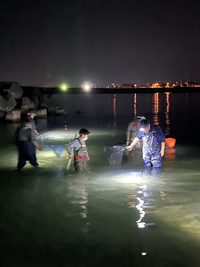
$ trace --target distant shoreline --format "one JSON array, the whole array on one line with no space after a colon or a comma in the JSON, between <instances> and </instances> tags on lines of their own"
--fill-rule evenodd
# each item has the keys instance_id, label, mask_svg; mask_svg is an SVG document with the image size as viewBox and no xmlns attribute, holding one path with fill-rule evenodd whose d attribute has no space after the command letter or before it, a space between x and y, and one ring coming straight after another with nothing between
<instances>
[{"instance_id":1,"label":"distant shoreline","mask_svg":"<svg viewBox=\"0 0 200 267\"><path fill-rule=\"evenodd\" d=\"M90 90L86 91L84 89L80 88L69 88L65 91L62 91L60 88L56 87L39 87L25 86L21 86L24 92L28 93L29 92L37 88L41 93L45 95L46 94L116 94L145 93L163 93L167 92L172 93L200 93L200 87L184 87L164 88L116 88L118 89L110 88L91 88Z\"/></svg>"}]
</instances>

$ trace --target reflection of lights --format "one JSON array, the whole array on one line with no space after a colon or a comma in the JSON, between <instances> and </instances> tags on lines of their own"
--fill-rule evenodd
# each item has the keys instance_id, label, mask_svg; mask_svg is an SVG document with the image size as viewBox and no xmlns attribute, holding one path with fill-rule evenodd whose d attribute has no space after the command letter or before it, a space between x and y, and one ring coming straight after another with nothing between
<instances>
[{"instance_id":1,"label":"reflection of lights","mask_svg":"<svg viewBox=\"0 0 200 267\"><path fill-rule=\"evenodd\" d=\"M136 118L137 114L137 94L134 94L134 118Z\"/></svg>"},{"instance_id":2,"label":"reflection of lights","mask_svg":"<svg viewBox=\"0 0 200 267\"><path fill-rule=\"evenodd\" d=\"M114 95L113 102L113 113L114 121L113 124L115 128L116 125L116 95Z\"/></svg>"},{"instance_id":3,"label":"reflection of lights","mask_svg":"<svg viewBox=\"0 0 200 267\"><path fill-rule=\"evenodd\" d=\"M142 185L142 186L139 187L145 189L148 187L146 185Z\"/></svg>"},{"instance_id":4,"label":"reflection of lights","mask_svg":"<svg viewBox=\"0 0 200 267\"><path fill-rule=\"evenodd\" d=\"M142 199L138 197L137 199L139 202L139 204L135 207L139 210L140 216L140 217L138 221L136 221L136 222L138 226L138 228L145 228L145 222L142 222L143 217L144 219L145 213L143 207L144 203L144 199L143 201Z\"/></svg>"},{"instance_id":5,"label":"reflection of lights","mask_svg":"<svg viewBox=\"0 0 200 267\"><path fill-rule=\"evenodd\" d=\"M142 222L141 223L137 221L138 228L145 228L145 224L146 223Z\"/></svg>"},{"instance_id":6,"label":"reflection of lights","mask_svg":"<svg viewBox=\"0 0 200 267\"><path fill-rule=\"evenodd\" d=\"M175 161L175 156L176 150L173 148L169 148L165 150L165 152L164 156L169 164L170 163L171 163Z\"/></svg>"},{"instance_id":7,"label":"reflection of lights","mask_svg":"<svg viewBox=\"0 0 200 267\"><path fill-rule=\"evenodd\" d=\"M45 140L43 141L47 140L47 141L51 139L56 140L61 140L65 139L67 135L66 134L63 130L61 131L51 131L47 133L45 133ZM73 134L72 137L74 134L73 132Z\"/></svg>"},{"instance_id":8,"label":"reflection of lights","mask_svg":"<svg viewBox=\"0 0 200 267\"><path fill-rule=\"evenodd\" d=\"M161 197L165 197L166 195L163 191L159 191Z\"/></svg>"},{"instance_id":9,"label":"reflection of lights","mask_svg":"<svg viewBox=\"0 0 200 267\"><path fill-rule=\"evenodd\" d=\"M168 92L164 93L166 94L166 104L167 102L166 110L165 115L166 113L166 120L165 120L167 127L166 125L165 136L169 136L170 134L170 125L169 112L170 104L169 97L170 93Z\"/></svg>"},{"instance_id":10,"label":"reflection of lights","mask_svg":"<svg viewBox=\"0 0 200 267\"><path fill-rule=\"evenodd\" d=\"M153 114L154 112L153 119L154 125L159 125L158 112L159 114L159 93L155 93L154 95L153 102Z\"/></svg>"},{"instance_id":11,"label":"reflection of lights","mask_svg":"<svg viewBox=\"0 0 200 267\"><path fill-rule=\"evenodd\" d=\"M87 218L88 210L87 212L88 197L88 193L85 187L85 184L80 181L81 182L77 184L70 181L70 184L68 185L69 191L67 195L70 199L71 198L73 199L69 202L76 205L79 205L81 210L79 214L82 219L86 219ZM85 232L87 232L87 227L83 228L82 230ZM85 224L88 225L90 224Z\"/></svg>"},{"instance_id":12,"label":"reflection of lights","mask_svg":"<svg viewBox=\"0 0 200 267\"><path fill-rule=\"evenodd\" d=\"M102 172L97 179L97 180L100 179L102 184L102 179L104 179L106 184L114 183L117 187L124 186L126 186L126 184L130 184L132 186L136 185L134 186L138 187L138 183L139 185L141 184L143 180L143 176L141 172L135 172L128 170L119 171L115 171L107 172L106 173L104 176ZM134 195L129 195L130 198L137 197L137 195L133 194ZM101 189L104 193L105 188L100 188L100 191Z\"/></svg>"},{"instance_id":13,"label":"reflection of lights","mask_svg":"<svg viewBox=\"0 0 200 267\"><path fill-rule=\"evenodd\" d=\"M136 202L128 202L129 208L136 208L135 203Z\"/></svg>"},{"instance_id":14,"label":"reflection of lights","mask_svg":"<svg viewBox=\"0 0 200 267\"><path fill-rule=\"evenodd\" d=\"M146 252L142 252L142 256L144 256L148 254Z\"/></svg>"},{"instance_id":15,"label":"reflection of lights","mask_svg":"<svg viewBox=\"0 0 200 267\"><path fill-rule=\"evenodd\" d=\"M143 128L139 128L141 129L139 130L144 132L146 130Z\"/></svg>"},{"instance_id":16,"label":"reflection of lights","mask_svg":"<svg viewBox=\"0 0 200 267\"><path fill-rule=\"evenodd\" d=\"M114 95L113 102L113 113L116 117L116 95Z\"/></svg>"},{"instance_id":17,"label":"reflection of lights","mask_svg":"<svg viewBox=\"0 0 200 267\"><path fill-rule=\"evenodd\" d=\"M87 190L86 190L84 185L82 185L81 190L82 195L80 197L81 200L77 202L82 205L80 206L82 210L82 212L80 214L82 218L87 218L87 212L88 214L87 210L87 206L86 206L88 202L88 194Z\"/></svg>"},{"instance_id":18,"label":"reflection of lights","mask_svg":"<svg viewBox=\"0 0 200 267\"><path fill-rule=\"evenodd\" d=\"M136 175L134 173L130 173L130 175L131 176L127 177L128 175L127 173L125 179L124 177L122 181L125 183L140 183L142 180L142 176Z\"/></svg>"}]
</instances>

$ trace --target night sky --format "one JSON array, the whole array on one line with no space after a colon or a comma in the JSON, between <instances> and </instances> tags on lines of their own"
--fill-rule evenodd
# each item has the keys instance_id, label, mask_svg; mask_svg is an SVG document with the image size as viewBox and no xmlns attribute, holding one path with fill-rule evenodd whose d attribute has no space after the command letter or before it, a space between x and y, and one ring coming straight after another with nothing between
<instances>
[{"instance_id":1,"label":"night sky","mask_svg":"<svg viewBox=\"0 0 200 267\"><path fill-rule=\"evenodd\" d=\"M168 81L173 82L183 80L200 81L200 1L157 0L61 0L0 0L0 81L16 81L25 86L56 86L63 82L67 82L71 87L80 86L83 81L90 81L100 87L106 86L110 83L137 83L141 85L158 81Z\"/></svg>"}]
</instances>

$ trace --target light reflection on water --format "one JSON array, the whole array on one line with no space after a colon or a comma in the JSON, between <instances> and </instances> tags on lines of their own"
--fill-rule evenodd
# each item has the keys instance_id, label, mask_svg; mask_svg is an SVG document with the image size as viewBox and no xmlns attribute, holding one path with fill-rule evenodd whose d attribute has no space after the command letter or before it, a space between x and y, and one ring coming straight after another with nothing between
<instances>
[{"instance_id":1,"label":"light reflection on water","mask_svg":"<svg viewBox=\"0 0 200 267\"><path fill-rule=\"evenodd\" d=\"M13 266L13 262L26 266L31 263L40 263L44 266L77 266L96 266L134 266L135 262L140 266L152 266L152 261L159 266L198 266L199 261L198 257L200 232L199 217L198 213L200 184L199 179L199 149L187 144L180 145L178 140L175 148L166 148L163 160L163 171L160 175L148 174L144 173L141 151L135 150L123 156L123 161L119 168L113 169L105 165L102 146L111 146L125 140L126 127L136 114L141 115L140 96L136 95L127 98L126 106L120 102L120 95L109 96L113 101L104 101L111 104L109 110L103 110L101 116L94 119L89 107L81 114L68 114L68 134L65 130L65 117L50 118L46 123L38 121L38 127L41 133L47 136L46 143L63 145L68 141L73 139L82 121L81 128L85 125L91 129L91 134L87 142L91 159L89 163L89 172L78 174L73 170L73 163L69 171L65 171L68 160L67 152L63 151L61 158L57 158L51 149L36 153L41 167L34 169L28 164L20 174L14 170L17 160L17 151L11 141L15 126L11 124L0 129L5 149L0 151L0 165L2 177L0 181L1 191L0 199L1 203L2 217L0 224L0 230L3 236L0 245L7 253L1 255L7 265ZM158 122L166 134L175 133L172 113L174 106L168 103L174 96L166 94L153 96L154 102L148 107L152 112L151 116ZM122 116L130 102L130 116ZM25 255L22 262L20 254ZM4 133L12 133L9 137ZM9 254L13 255L9 261ZM104 117L106 112L109 116ZM163 121L167 123L162 125Z\"/></svg>"},{"instance_id":2,"label":"light reflection on water","mask_svg":"<svg viewBox=\"0 0 200 267\"><path fill-rule=\"evenodd\" d=\"M159 120L158 116L159 112L159 93L155 93L153 96L153 101L152 99L153 107L153 124L157 126L159 125Z\"/></svg>"},{"instance_id":3,"label":"light reflection on water","mask_svg":"<svg viewBox=\"0 0 200 267\"><path fill-rule=\"evenodd\" d=\"M170 93L168 92L164 93L166 94L166 110L165 115L166 113L166 118L165 122L166 124L165 135L166 137L170 136L170 114L169 116L170 108L170 98L169 100Z\"/></svg>"}]
</instances>

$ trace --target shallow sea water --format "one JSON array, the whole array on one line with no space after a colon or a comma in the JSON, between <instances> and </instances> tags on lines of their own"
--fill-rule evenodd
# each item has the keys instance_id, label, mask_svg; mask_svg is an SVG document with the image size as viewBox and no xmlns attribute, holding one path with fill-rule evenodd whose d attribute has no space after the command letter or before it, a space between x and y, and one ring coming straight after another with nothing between
<instances>
[{"instance_id":1,"label":"shallow sea water","mask_svg":"<svg viewBox=\"0 0 200 267\"><path fill-rule=\"evenodd\" d=\"M27 164L21 172L16 172L17 152L14 142L14 135L17 124L1 123L0 134L1 138L0 161L0 190L1 215L0 226L1 238L0 243L1 249L0 262L4 266L100 266L199 266L200 232L200 169L198 131L189 139L190 125L198 119L198 112L199 94L164 94L102 95L57 95L44 99L48 105L62 105L68 113L57 117L52 115L45 119L37 118L37 126L39 133L46 136L43 145L63 145L74 138L75 134L80 128L85 127L89 129L91 133L87 142L90 158L88 172L78 173L74 171L73 164L66 170L68 159L65 149L59 159L50 148L37 153L39 167L35 168ZM162 174L155 174L152 170L151 174L144 173L141 151L136 149L124 155L120 167L114 168L106 165L102 147L124 144L126 140L126 128L135 115L146 115L156 124L160 126L167 137L175 137L178 141L173 149L166 148L162 164ZM69 128L65 132L65 121Z\"/></svg>"}]
</instances>

